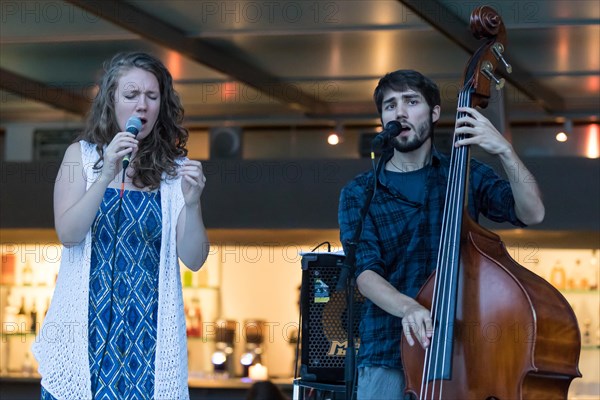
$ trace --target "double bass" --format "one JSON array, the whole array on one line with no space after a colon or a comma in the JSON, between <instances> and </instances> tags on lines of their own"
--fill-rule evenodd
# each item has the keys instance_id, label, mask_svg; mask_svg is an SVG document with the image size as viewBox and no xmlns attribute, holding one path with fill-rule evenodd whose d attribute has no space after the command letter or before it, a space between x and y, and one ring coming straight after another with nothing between
<instances>
[{"instance_id":1,"label":"double bass","mask_svg":"<svg viewBox=\"0 0 600 400\"><path fill-rule=\"evenodd\" d=\"M423 349L418 345L410 346L403 334L401 348L407 392L419 399L464 400L538 400L566 399L571 381L581 375L578 369L581 340L577 320L568 302L553 286L512 259L498 236L475 223L466 212L465 193L468 188L469 154L468 145L452 149L440 244L436 269L418 293L416 300L431 312L434 329L429 348ZM471 30L477 39L484 39L485 43L473 54L464 71L464 85L459 94L458 106L487 107L492 82L499 89L504 82L493 74L498 63L510 68L503 56L506 34L502 20L494 9L483 5L471 13ZM454 142L463 136L455 134Z\"/></svg>"}]
</instances>

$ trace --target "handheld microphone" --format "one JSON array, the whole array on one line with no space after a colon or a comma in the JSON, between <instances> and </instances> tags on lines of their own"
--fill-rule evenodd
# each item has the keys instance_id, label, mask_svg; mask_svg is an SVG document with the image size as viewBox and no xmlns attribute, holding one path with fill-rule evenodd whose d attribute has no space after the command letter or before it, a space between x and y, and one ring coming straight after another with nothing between
<instances>
[{"instance_id":1,"label":"handheld microphone","mask_svg":"<svg viewBox=\"0 0 600 400\"><path fill-rule=\"evenodd\" d=\"M136 137L142 127L142 123L139 117L130 117L127 122L125 128L126 131L133 134ZM123 164L123 170L124 170L128 167L130 160L130 153L125 155L122 162Z\"/></svg>"},{"instance_id":2,"label":"handheld microphone","mask_svg":"<svg viewBox=\"0 0 600 400\"><path fill-rule=\"evenodd\" d=\"M373 139L371 144L373 148L382 147L387 146L387 145L391 139L399 135L402 130L402 126L400 122L394 120L387 123L382 131Z\"/></svg>"}]
</instances>

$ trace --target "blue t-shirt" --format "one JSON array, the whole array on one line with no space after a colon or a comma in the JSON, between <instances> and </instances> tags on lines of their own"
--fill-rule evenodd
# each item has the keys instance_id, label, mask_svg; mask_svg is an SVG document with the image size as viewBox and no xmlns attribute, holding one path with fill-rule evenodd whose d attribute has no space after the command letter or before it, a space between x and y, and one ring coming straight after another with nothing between
<instances>
[{"instance_id":1,"label":"blue t-shirt","mask_svg":"<svg viewBox=\"0 0 600 400\"><path fill-rule=\"evenodd\" d=\"M390 187L392 187L408 200L417 203L423 203L424 199L427 174L430 169L429 165L415 171L401 172L396 172L387 170L383 171L387 178Z\"/></svg>"}]
</instances>

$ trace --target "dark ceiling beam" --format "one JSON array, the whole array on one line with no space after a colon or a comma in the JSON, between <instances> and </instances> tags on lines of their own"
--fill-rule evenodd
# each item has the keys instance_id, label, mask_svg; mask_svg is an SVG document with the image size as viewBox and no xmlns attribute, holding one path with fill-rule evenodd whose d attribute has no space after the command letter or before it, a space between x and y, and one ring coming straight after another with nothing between
<instances>
[{"instance_id":1,"label":"dark ceiling beam","mask_svg":"<svg viewBox=\"0 0 600 400\"><path fill-rule=\"evenodd\" d=\"M284 103L290 108L308 113L327 113L327 104L295 88L293 99L286 95L289 84L277 77L243 59L232 50L220 47L203 39L188 37L182 30L163 21L138 8L123 2L112 0L94 1L84 0L66 0L74 5L103 19L139 35L143 38L178 52L194 61L221 72L262 92Z\"/></svg>"},{"instance_id":2,"label":"dark ceiling beam","mask_svg":"<svg viewBox=\"0 0 600 400\"><path fill-rule=\"evenodd\" d=\"M472 55L481 46L481 42L473 37L468 26L468 21L464 21L455 14L453 10L436 0L397 0L437 30ZM508 63L512 65L512 73L508 74L500 67L496 73L501 76L548 112L552 114L561 114L565 112L565 101L559 94L539 83L528 70L507 56ZM507 32L508 42L506 53L510 54L510 32Z\"/></svg>"},{"instance_id":3,"label":"dark ceiling beam","mask_svg":"<svg viewBox=\"0 0 600 400\"><path fill-rule=\"evenodd\" d=\"M77 93L72 90L52 86L23 76L0 67L0 88L25 98L37 101L80 115L85 115L89 110L91 103L86 97Z\"/></svg>"}]
</instances>

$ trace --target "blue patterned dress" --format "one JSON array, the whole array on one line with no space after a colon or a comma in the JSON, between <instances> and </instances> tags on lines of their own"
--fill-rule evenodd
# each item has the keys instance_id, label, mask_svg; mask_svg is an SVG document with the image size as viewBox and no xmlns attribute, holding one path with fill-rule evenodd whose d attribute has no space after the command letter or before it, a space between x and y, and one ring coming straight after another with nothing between
<instances>
[{"instance_id":1,"label":"blue patterned dress","mask_svg":"<svg viewBox=\"0 0 600 400\"><path fill-rule=\"evenodd\" d=\"M160 192L125 191L121 205L119 205L119 189L107 188L100 209L92 225L92 242L89 293L89 358L93 399L152 399L154 394L155 361L158 303L158 282L162 227ZM51 395L42 388L42 399L52 399Z\"/></svg>"}]
</instances>

